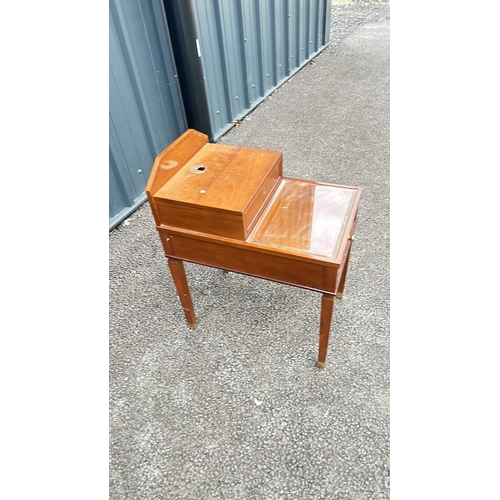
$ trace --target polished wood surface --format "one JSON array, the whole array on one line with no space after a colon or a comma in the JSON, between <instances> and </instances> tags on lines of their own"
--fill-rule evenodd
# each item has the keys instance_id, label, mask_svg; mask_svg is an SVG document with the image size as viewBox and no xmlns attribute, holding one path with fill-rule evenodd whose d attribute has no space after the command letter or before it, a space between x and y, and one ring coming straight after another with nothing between
<instances>
[{"instance_id":1,"label":"polished wood surface","mask_svg":"<svg viewBox=\"0 0 500 500\"><path fill-rule=\"evenodd\" d=\"M350 244L348 247L344 261L342 267L339 271L338 275L339 281L336 287L336 290L338 298L342 298L344 290L346 279L349 261L350 253L352 245Z\"/></svg>"},{"instance_id":2,"label":"polished wood surface","mask_svg":"<svg viewBox=\"0 0 500 500\"><path fill-rule=\"evenodd\" d=\"M302 180L285 178L281 180L280 185L254 231L249 238L249 241L263 245L304 252L334 259L339 251L344 235L352 217L352 208L358 193L359 189L342 186L338 186Z\"/></svg>"},{"instance_id":3,"label":"polished wood surface","mask_svg":"<svg viewBox=\"0 0 500 500\"><path fill-rule=\"evenodd\" d=\"M255 242L281 248L287 248L302 251L306 251L310 248L312 226L310 222L313 210L315 185L309 182L303 186L295 182L287 182L280 185L271 205L266 211L250 239Z\"/></svg>"},{"instance_id":4,"label":"polished wood surface","mask_svg":"<svg viewBox=\"0 0 500 500\"><path fill-rule=\"evenodd\" d=\"M170 181L177 172L199 151L208 143L208 136L194 130L189 129L157 156L153 165L152 170L145 189L157 226L161 223L153 198L157 191Z\"/></svg>"},{"instance_id":5,"label":"polished wood surface","mask_svg":"<svg viewBox=\"0 0 500 500\"><path fill-rule=\"evenodd\" d=\"M341 296L344 290L357 213L361 195L361 188L282 177L282 156L279 152L231 146L208 144L205 135L189 130L158 156L148 183L147 191L159 233L177 291L189 325L194 327L196 320L182 261L186 261L236 272L305 288L322 293L320 329L318 352L318 366L324 366L329 338L335 296Z\"/></svg>"},{"instance_id":6,"label":"polished wood surface","mask_svg":"<svg viewBox=\"0 0 500 500\"><path fill-rule=\"evenodd\" d=\"M250 244L237 246L231 245L226 245L215 237L207 238L201 238L196 233L162 227L160 233L166 255L187 261L276 281L313 290L335 292L337 270L333 265L327 266L311 259L307 261L291 259L289 255L262 251Z\"/></svg>"},{"instance_id":7,"label":"polished wood surface","mask_svg":"<svg viewBox=\"0 0 500 500\"><path fill-rule=\"evenodd\" d=\"M168 263L177 291L182 306L189 326L195 329L196 323L195 314L184 268L182 261L177 259L169 258Z\"/></svg>"},{"instance_id":8,"label":"polished wood surface","mask_svg":"<svg viewBox=\"0 0 500 500\"><path fill-rule=\"evenodd\" d=\"M355 214L359 204L361 193L361 189L357 189L355 199L351 209L351 215L348 217L343 236L336 256L319 255L306 251L285 247L267 245L254 241L254 235L258 228L254 232L246 241L223 237L202 232L164 225L157 227L163 242L165 235L169 235L187 238L193 240L189 245L198 247L202 246L204 242L220 245L229 248L236 254L241 250L248 250L253 254L259 253L269 257L279 256L284 258L292 263L296 261L317 264L338 269L343 266L346 258L347 252L350 247L351 243L349 236L353 234L356 222ZM186 258L186 255L181 255L177 253L177 258ZM174 254L166 252L169 256ZM294 179L283 178L293 181ZM208 251L203 253L207 255ZM178 247L177 252L180 251Z\"/></svg>"},{"instance_id":9,"label":"polished wood surface","mask_svg":"<svg viewBox=\"0 0 500 500\"><path fill-rule=\"evenodd\" d=\"M335 298L333 295L325 294L322 296L321 309L320 330L318 350L318 366L323 368L325 363L330 331Z\"/></svg>"},{"instance_id":10,"label":"polished wood surface","mask_svg":"<svg viewBox=\"0 0 500 500\"><path fill-rule=\"evenodd\" d=\"M166 225L201 231L212 234L245 240L257 220L256 216L262 211L277 186L282 173L282 154L278 152L221 145L207 144L186 163L171 180L156 192L154 199L161 223Z\"/></svg>"}]
</instances>

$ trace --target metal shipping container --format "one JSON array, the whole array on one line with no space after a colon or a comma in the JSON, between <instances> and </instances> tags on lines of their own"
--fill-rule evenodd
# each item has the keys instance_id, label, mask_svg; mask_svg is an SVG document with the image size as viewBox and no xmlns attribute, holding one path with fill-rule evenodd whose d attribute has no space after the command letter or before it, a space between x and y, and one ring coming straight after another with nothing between
<instances>
[{"instance_id":1,"label":"metal shipping container","mask_svg":"<svg viewBox=\"0 0 500 500\"><path fill-rule=\"evenodd\" d=\"M211 140L216 140L233 126L233 121L241 119L264 99L327 46L329 42L331 7L331 0L164 0L171 32L175 32L172 41L186 106L186 113L189 126L207 134ZM190 107L187 101L196 102L196 106Z\"/></svg>"},{"instance_id":2,"label":"metal shipping container","mask_svg":"<svg viewBox=\"0 0 500 500\"><path fill-rule=\"evenodd\" d=\"M109 5L109 211L109 230L113 228L146 200L145 188L155 157L187 129L187 124L171 46L168 28L161 0L110 0Z\"/></svg>"},{"instance_id":3,"label":"metal shipping container","mask_svg":"<svg viewBox=\"0 0 500 500\"><path fill-rule=\"evenodd\" d=\"M282 84L326 47L329 42L331 0L109 0L109 18L110 100L109 105L110 145L109 226L113 228L146 200L144 190L155 156L190 127L208 135L214 142Z\"/></svg>"}]
</instances>

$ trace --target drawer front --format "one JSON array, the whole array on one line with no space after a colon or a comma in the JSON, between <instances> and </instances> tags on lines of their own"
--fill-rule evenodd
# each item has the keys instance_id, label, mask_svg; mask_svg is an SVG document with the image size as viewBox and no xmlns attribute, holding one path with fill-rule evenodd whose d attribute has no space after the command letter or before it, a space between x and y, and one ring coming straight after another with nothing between
<instances>
[{"instance_id":1,"label":"drawer front","mask_svg":"<svg viewBox=\"0 0 500 500\"><path fill-rule=\"evenodd\" d=\"M332 292L335 290L337 270L319 263L315 264L262 253L248 249L237 248L184 236L163 234L162 238L167 256L169 256L199 264L210 266L250 275L318 291Z\"/></svg>"},{"instance_id":2,"label":"drawer front","mask_svg":"<svg viewBox=\"0 0 500 500\"><path fill-rule=\"evenodd\" d=\"M245 235L242 216L241 214L233 214L212 210L202 207L194 207L186 206L165 202L157 202L156 207L159 218L161 224L205 233L244 241Z\"/></svg>"}]
</instances>

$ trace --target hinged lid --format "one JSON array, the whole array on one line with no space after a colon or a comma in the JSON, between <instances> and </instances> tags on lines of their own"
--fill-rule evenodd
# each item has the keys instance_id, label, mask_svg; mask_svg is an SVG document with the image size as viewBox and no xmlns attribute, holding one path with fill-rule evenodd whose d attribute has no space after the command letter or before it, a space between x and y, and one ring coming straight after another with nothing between
<instances>
[{"instance_id":1,"label":"hinged lid","mask_svg":"<svg viewBox=\"0 0 500 500\"><path fill-rule=\"evenodd\" d=\"M176 160L176 172L161 185L150 179L150 183L156 187L156 192L147 193L154 210L157 225L161 224L239 239L245 239L255 224L258 216L262 211L277 185L282 173L282 152L207 143L197 148L190 158L185 158L181 167ZM170 165L177 149L171 147L169 154L161 153L163 159L156 172L160 171L163 164ZM186 140L182 146L186 148Z\"/></svg>"}]
</instances>

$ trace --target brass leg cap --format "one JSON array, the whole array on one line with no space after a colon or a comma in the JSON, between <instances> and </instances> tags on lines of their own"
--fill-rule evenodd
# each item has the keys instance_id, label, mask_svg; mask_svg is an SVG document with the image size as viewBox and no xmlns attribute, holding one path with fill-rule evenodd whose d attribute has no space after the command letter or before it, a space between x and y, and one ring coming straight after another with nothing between
<instances>
[{"instance_id":1,"label":"brass leg cap","mask_svg":"<svg viewBox=\"0 0 500 500\"><path fill-rule=\"evenodd\" d=\"M337 293L336 296L336 298L341 299L342 299L343 295L343 293Z\"/></svg>"},{"instance_id":2,"label":"brass leg cap","mask_svg":"<svg viewBox=\"0 0 500 500\"><path fill-rule=\"evenodd\" d=\"M317 362L317 366L320 368L324 368L325 364L324 362Z\"/></svg>"},{"instance_id":3,"label":"brass leg cap","mask_svg":"<svg viewBox=\"0 0 500 500\"><path fill-rule=\"evenodd\" d=\"M188 327L193 330L196 329L197 324L196 323L192 324L189 324L188 322Z\"/></svg>"}]
</instances>

